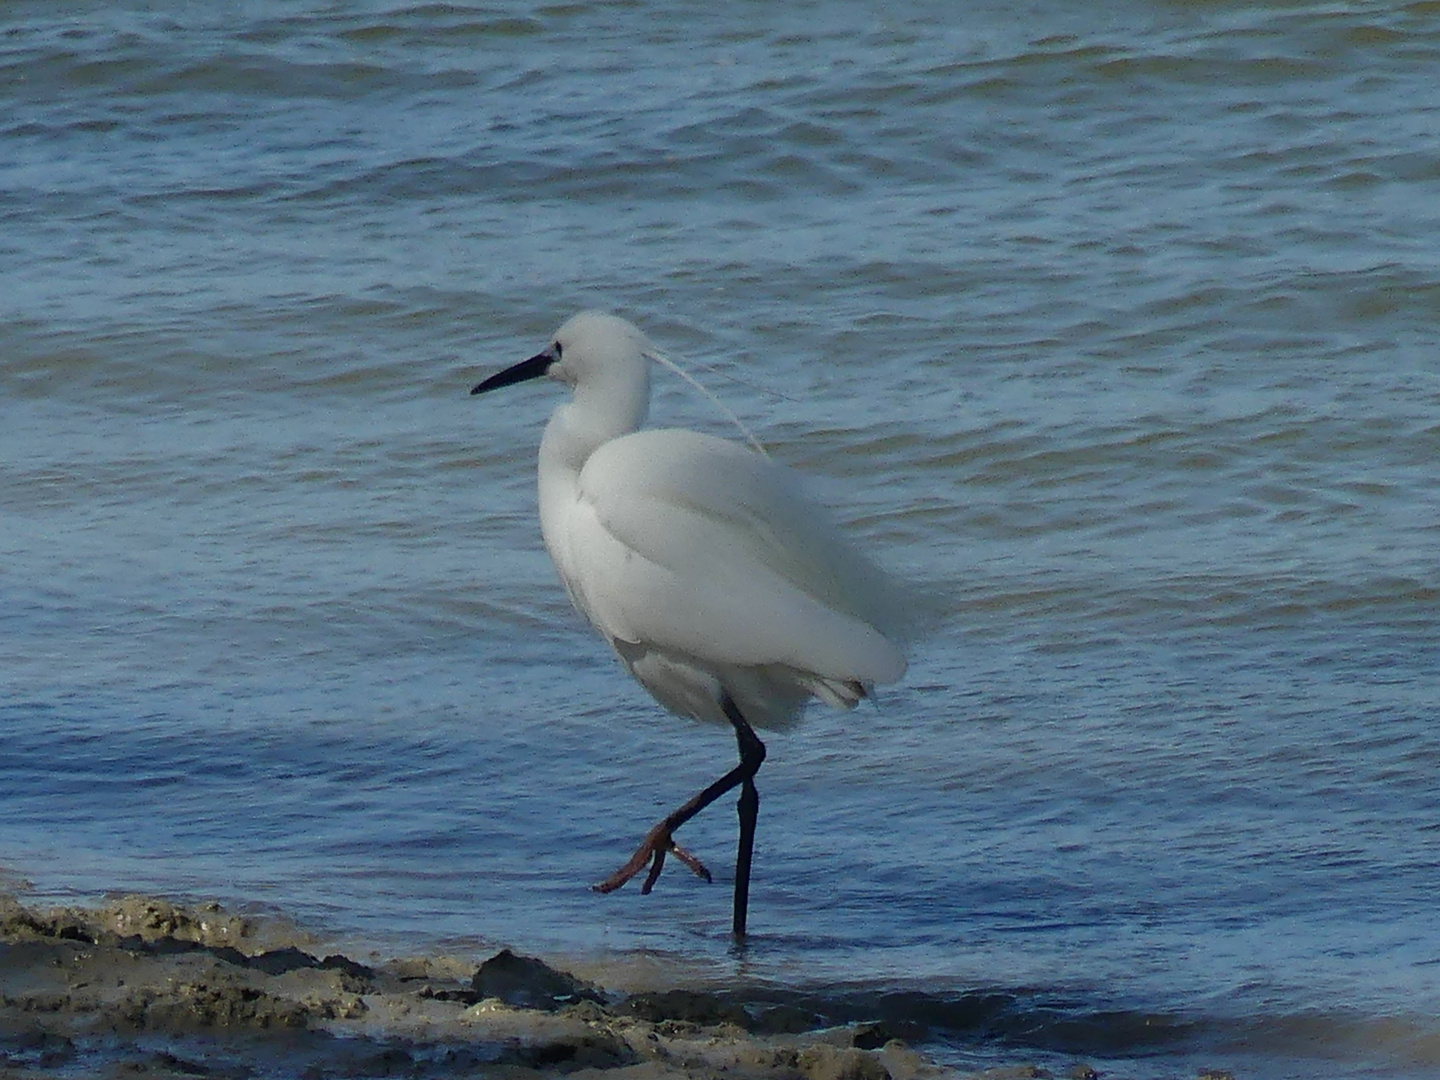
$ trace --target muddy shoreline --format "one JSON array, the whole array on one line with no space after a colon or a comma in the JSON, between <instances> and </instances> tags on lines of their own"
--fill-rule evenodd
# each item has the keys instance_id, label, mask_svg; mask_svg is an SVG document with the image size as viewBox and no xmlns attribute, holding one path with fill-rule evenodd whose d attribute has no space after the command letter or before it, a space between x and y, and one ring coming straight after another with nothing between
<instances>
[{"instance_id":1,"label":"muddy shoreline","mask_svg":"<svg viewBox=\"0 0 1440 1080\"><path fill-rule=\"evenodd\" d=\"M0 895L0 1080L35 1080L82 1075L169 1077L445 1077L454 1076L547 1077L602 1074L609 1080L642 1080L723 1075L741 1080L911 1080L970 1075L1020 1077L1046 1074L1026 1064L972 1075L941 1067L883 1024L825 1016L795 1001L748 1000L742 995L676 987L629 994L607 990L536 960L503 951L475 968L448 957L415 957L368 964L317 948L313 939L281 921L240 916L215 904L182 905L151 897L128 897L99 908L29 909L12 896ZM1078 1062L1067 1074L1082 1078L1094 1072Z\"/></svg>"}]
</instances>

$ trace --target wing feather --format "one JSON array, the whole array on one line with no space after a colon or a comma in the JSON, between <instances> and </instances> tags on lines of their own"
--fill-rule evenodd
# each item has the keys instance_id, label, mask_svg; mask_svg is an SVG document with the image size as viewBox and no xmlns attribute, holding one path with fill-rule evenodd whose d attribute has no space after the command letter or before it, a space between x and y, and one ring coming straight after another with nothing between
<instances>
[{"instance_id":1,"label":"wing feather","mask_svg":"<svg viewBox=\"0 0 1440 1080\"><path fill-rule=\"evenodd\" d=\"M829 516L806 497L788 472L739 445L707 435L675 429L651 429L615 439L598 448L580 472L578 491L582 510L571 529L571 557L588 565L587 581L604 583L587 589L586 607L607 632L626 640L665 644L714 663L751 664L781 663L830 678L889 683L904 673L904 659L885 633L890 617L887 583L880 571L844 541Z\"/></svg>"}]
</instances>

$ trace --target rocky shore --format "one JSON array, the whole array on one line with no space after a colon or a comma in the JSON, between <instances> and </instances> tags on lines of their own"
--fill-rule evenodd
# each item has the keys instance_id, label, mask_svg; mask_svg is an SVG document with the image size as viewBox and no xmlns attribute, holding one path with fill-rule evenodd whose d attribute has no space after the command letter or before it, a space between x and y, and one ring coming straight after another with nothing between
<instances>
[{"instance_id":1,"label":"rocky shore","mask_svg":"<svg viewBox=\"0 0 1440 1080\"><path fill-rule=\"evenodd\" d=\"M85 1076L164 1077L505 1077L601 1076L608 1080L647 1080L723 1076L746 1080L917 1080L962 1074L939 1066L878 1023L839 1022L794 1003L748 1001L733 994L676 988L625 995L611 992L536 960L502 951L476 968L444 957L398 959L370 965L316 948L312 939L277 920L252 919L211 904L184 906L149 897L129 897L97 909L34 910L0 895L0 1080ZM1013 1077L1043 1075L1038 1069L1022 1065L977 1075ZM1094 1075L1078 1064L1071 1076Z\"/></svg>"}]
</instances>

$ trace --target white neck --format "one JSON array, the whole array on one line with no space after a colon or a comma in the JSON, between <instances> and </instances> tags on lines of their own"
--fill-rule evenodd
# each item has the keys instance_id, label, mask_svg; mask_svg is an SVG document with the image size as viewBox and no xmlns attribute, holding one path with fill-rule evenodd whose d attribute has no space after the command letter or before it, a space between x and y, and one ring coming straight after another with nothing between
<instances>
[{"instance_id":1,"label":"white neck","mask_svg":"<svg viewBox=\"0 0 1440 1080\"><path fill-rule=\"evenodd\" d=\"M573 399L557 407L546 427L540 451L542 476L547 462L553 468L577 474L591 454L604 443L637 430L645 421L649 400L649 363L645 357L637 354L623 362L588 370L573 388Z\"/></svg>"},{"instance_id":2,"label":"white neck","mask_svg":"<svg viewBox=\"0 0 1440 1080\"><path fill-rule=\"evenodd\" d=\"M577 497L579 476L591 454L605 443L639 429L646 416L649 394L648 366L642 357L637 365L598 385L588 380L576 388L575 398L557 407L545 429L539 452L538 495L542 534L568 588L572 586L561 534L567 514ZM580 603L572 587L572 598Z\"/></svg>"}]
</instances>

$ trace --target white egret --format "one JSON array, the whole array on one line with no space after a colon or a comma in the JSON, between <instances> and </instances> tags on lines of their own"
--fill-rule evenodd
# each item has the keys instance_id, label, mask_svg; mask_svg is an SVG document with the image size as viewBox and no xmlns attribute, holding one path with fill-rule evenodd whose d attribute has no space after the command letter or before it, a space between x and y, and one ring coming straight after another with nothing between
<instances>
[{"instance_id":1,"label":"white egret","mask_svg":"<svg viewBox=\"0 0 1440 1080\"><path fill-rule=\"evenodd\" d=\"M671 853L708 881L711 875L697 858L674 842L673 832L720 796L741 786L733 929L738 938L746 933L749 875L759 800L753 779L767 753L753 727L778 727L794 719L811 696L847 709L864 699L873 685L897 681L907 667L894 634L895 597L883 575L844 540L828 516L802 494L794 474L747 447L714 436L676 429L641 429L649 403L649 361L658 357L645 335L625 319L592 310L568 319L542 352L474 386L475 395L545 375L571 388L573 399L558 406L544 431L538 462L538 500L543 538L570 598L611 646L634 677L667 709L682 716L729 723L736 733L740 764L655 825L628 862L594 889L611 893L650 865L641 893L649 893Z\"/></svg>"}]
</instances>

